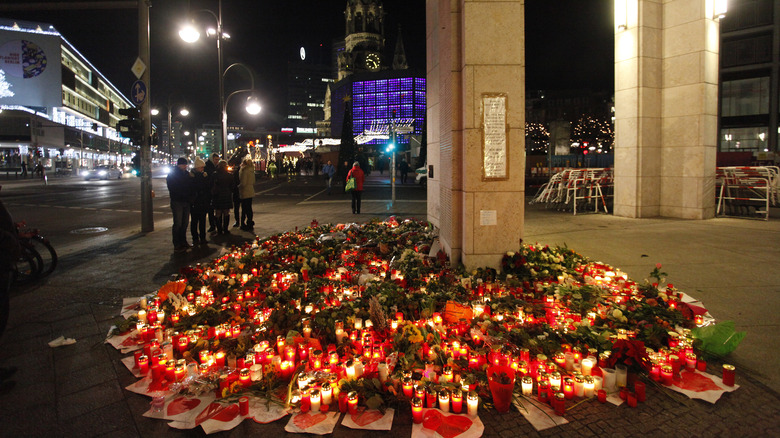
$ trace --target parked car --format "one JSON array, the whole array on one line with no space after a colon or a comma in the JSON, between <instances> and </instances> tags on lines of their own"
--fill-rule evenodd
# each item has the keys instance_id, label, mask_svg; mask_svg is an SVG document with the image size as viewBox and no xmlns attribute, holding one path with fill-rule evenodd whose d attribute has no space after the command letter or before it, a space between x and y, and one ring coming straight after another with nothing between
<instances>
[{"instance_id":1,"label":"parked car","mask_svg":"<svg viewBox=\"0 0 780 438\"><path fill-rule=\"evenodd\" d=\"M422 185L426 185L428 173L427 164L415 170L415 182L418 184Z\"/></svg>"},{"instance_id":2,"label":"parked car","mask_svg":"<svg viewBox=\"0 0 780 438\"><path fill-rule=\"evenodd\" d=\"M84 178L85 180L96 179L106 180L109 179L121 179L123 173L120 169L115 166L111 166L101 165L103 166L98 166L93 169L86 171Z\"/></svg>"}]
</instances>

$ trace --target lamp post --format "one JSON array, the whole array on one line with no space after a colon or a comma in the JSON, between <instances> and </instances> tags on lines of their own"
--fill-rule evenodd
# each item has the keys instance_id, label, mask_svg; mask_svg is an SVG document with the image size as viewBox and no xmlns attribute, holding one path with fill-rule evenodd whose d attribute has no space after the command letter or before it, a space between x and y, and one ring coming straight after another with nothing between
<instances>
[{"instance_id":1,"label":"lamp post","mask_svg":"<svg viewBox=\"0 0 780 438\"><path fill-rule=\"evenodd\" d=\"M209 29L208 33L215 36L216 42L218 60L219 84L219 94L221 114L223 121L225 117L224 112L225 105L224 90L223 57L221 40L225 39L229 39L229 35L223 32L222 21L222 0L218 1L218 13L216 14L212 11L208 9L202 9L193 12L205 12L211 15L215 18L217 27L216 30ZM179 35L186 42L193 43L199 39L201 33L192 25L188 25L180 30ZM226 143L226 134L223 123L222 142L222 155L225 159Z\"/></svg>"},{"instance_id":2,"label":"lamp post","mask_svg":"<svg viewBox=\"0 0 780 438\"><path fill-rule=\"evenodd\" d=\"M237 90L229 94L224 100L222 108L222 149L223 156L224 158L227 146L227 106L231 97L237 94L247 92L252 93L247 99L245 109L250 115L258 115L262 109L258 100L254 94L255 93L254 76L250 68L241 63L234 63L227 67L222 75L223 81L228 72L231 68L238 67L244 68L250 77L251 87L250 89L245 89Z\"/></svg>"},{"instance_id":3,"label":"lamp post","mask_svg":"<svg viewBox=\"0 0 780 438\"><path fill-rule=\"evenodd\" d=\"M168 164L172 164L172 155L173 151L172 142L172 110L174 105L171 100L171 96L169 94L166 107L167 111L167 144L168 160ZM185 117L189 115L189 110L185 107L181 107L178 114ZM151 109L151 113L154 117L159 114L159 110L155 109Z\"/></svg>"}]
</instances>

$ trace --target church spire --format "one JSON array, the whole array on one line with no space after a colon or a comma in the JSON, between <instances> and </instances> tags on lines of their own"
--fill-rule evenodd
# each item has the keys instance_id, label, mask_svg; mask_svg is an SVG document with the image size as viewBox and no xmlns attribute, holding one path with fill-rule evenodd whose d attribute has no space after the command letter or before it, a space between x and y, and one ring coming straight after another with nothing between
<instances>
[{"instance_id":1,"label":"church spire","mask_svg":"<svg viewBox=\"0 0 780 438\"><path fill-rule=\"evenodd\" d=\"M401 30L401 26L399 24L398 29L398 34L395 49L392 66L393 70L404 70L408 69L408 66L404 49Z\"/></svg>"}]
</instances>

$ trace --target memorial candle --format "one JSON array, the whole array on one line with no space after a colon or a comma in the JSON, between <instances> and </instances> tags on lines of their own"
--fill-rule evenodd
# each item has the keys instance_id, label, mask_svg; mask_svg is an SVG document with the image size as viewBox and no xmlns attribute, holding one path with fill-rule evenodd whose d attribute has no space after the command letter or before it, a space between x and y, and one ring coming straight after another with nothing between
<instances>
[{"instance_id":1,"label":"memorial candle","mask_svg":"<svg viewBox=\"0 0 780 438\"><path fill-rule=\"evenodd\" d=\"M663 365L661 368L661 379L663 384L668 386L672 384L673 382L673 367L670 365Z\"/></svg>"},{"instance_id":2,"label":"memorial candle","mask_svg":"<svg viewBox=\"0 0 780 438\"><path fill-rule=\"evenodd\" d=\"M451 396L451 409L453 413L460 414L462 410L462 391L459 389L454 389Z\"/></svg>"},{"instance_id":3,"label":"memorial candle","mask_svg":"<svg viewBox=\"0 0 780 438\"><path fill-rule=\"evenodd\" d=\"M413 379L410 377L405 377L402 382L402 386L403 392L405 397L410 398L412 398L413 392Z\"/></svg>"},{"instance_id":4,"label":"memorial candle","mask_svg":"<svg viewBox=\"0 0 780 438\"><path fill-rule=\"evenodd\" d=\"M438 395L439 409L446 413L450 411L450 394L447 389L443 389L439 391Z\"/></svg>"},{"instance_id":5,"label":"memorial candle","mask_svg":"<svg viewBox=\"0 0 780 438\"><path fill-rule=\"evenodd\" d=\"M356 414L357 412L358 398L358 393L354 391L350 391L347 396L348 408L348 412L351 414Z\"/></svg>"},{"instance_id":6,"label":"memorial candle","mask_svg":"<svg viewBox=\"0 0 780 438\"><path fill-rule=\"evenodd\" d=\"M333 391L330 382L324 382L321 387L321 403L324 405L329 405L332 403L332 399Z\"/></svg>"},{"instance_id":7,"label":"memorial candle","mask_svg":"<svg viewBox=\"0 0 780 438\"><path fill-rule=\"evenodd\" d=\"M388 367L386 363L384 362L380 362L377 366L380 382L384 383L387 379L389 375Z\"/></svg>"},{"instance_id":8,"label":"memorial candle","mask_svg":"<svg viewBox=\"0 0 780 438\"><path fill-rule=\"evenodd\" d=\"M644 402L646 399L646 387L645 383L640 381L636 381L635 384L635 391L636 397L639 402Z\"/></svg>"},{"instance_id":9,"label":"memorial candle","mask_svg":"<svg viewBox=\"0 0 780 438\"><path fill-rule=\"evenodd\" d=\"M412 403L412 411L413 421L416 425L422 423L423 419L423 401L419 398L414 398L411 403Z\"/></svg>"},{"instance_id":10,"label":"memorial candle","mask_svg":"<svg viewBox=\"0 0 780 438\"><path fill-rule=\"evenodd\" d=\"M533 387L533 381L532 377L528 376L524 376L521 380L521 384L522 394L528 396L532 395Z\"/></svg>"},{"instance_id":11,"label":"memorial candle","mask_svg":"<svg viewBox=\"0 0 780 438\"><path fill-rule=\"evenodd\" d=\"M148 373L149 369L149 357L145 355L140 355L138 361L138 365L139 371L142 375L146 375Z\"/></svg>"},{"instance_id":12,"label":"memorial candle","mask_svg":"<svg viewBox=\"0 0 780 438\"><path fill-rule=\"evenodd\" d=\"M686 370L690 371L694 371L696 368L697 361L697 357L695 353L691 352L690 353L686 353L686 359L685 366Z\"/></svg>"},{"instance_id":13,"label":"memorial candle","mask_svg":"<svg viewBox=\"0 0 780 438\"><path fill-rule=\"evenodd\" d=\"M556 393L553 400L553 406L556 415L561 416L565 415L565 397L564 393Z\"/></svg>"},{"instance_id":14,"label":"memorial candle","mask_svg":"<svg viewBox=\"0 0 780 438\"><path fill-rule=\"evenodd\" d=\"M186 375L187 373L186 363L185 362L184 364L183 359L176 363L174 374L175 374L175 380L178 381L182 381Z\"/></svg>"},{"instance_id":15,"label":"memorial candle","mask_svg":"<svg viewBox=\"0 0 780 438\"><path fill-rule=\"evenodd\" d=\"M735 382L735 366L728 364L724 364L722 367L723 372L722 377L722 381L724 385L729 386L734 386Z\"/></svg>"},{"instance_id":16,"label":"memorial candle","mask_svg":"<svg viewBox=\"0 0 780 438\"><path fill-rule=\"evenodd\" d=\"M578 397L583 397L584 395L584 391L585 377L580 374L575 374L574 379L574 395Z\"/></svg>"},{"instance_id":17,"label":"memorial candle","mask_svg":"<svg viewBox=\"0 0 780 438\"><path fill-rule=\"evenodd\" d=\"M590 376L592 372L592 369L595 364L595 358L589 357L587 357L582 360L581 364L582 366L581 371L584 376Z\"/></svg>"},{"instance_id":18,"label":"memorial candle","mask_svg":"<svg viewBox=\"0 0 780 438\"><path fill-rule=\"evenodd\" d=\"M467 400L467 409L468 415L472 417L476 417L478 412L478 403L479 401L477 393L472 391L468 393Z\"/></svg>"},{"instance_id":19,"label":"memorial candle","mask_svg":"<svg viewBox=\"0 0 780 438\"><path fill-rule=\"evenodd\" d=\"M572 378L566 377L563 382L563 393L565 397L565 399L572 399L574 396L574 381Z\"/></svg>"},{"instance_id":20,"label":"memorial candle","mask_svg":"<svg viewBox=\"0 0 780 438\"><path fill-rule=\"evenodd\" d=\"M310 397L311 411L316 412L320 411L321 399L321 394L320 390L316 389L312 391L311 390Z\"/></svg>"},{"instance_id":21,"label":"memorial candle","mask_svg":"<svg viewBox=\"0 0 780 438\"><path fill-rule=\"evenodd\" d=\"M591 397L594 395L595 389L595 380L593 376L585 376L584 387L584 396L587 397Z\"/></svg>"},{"instance_id":22,"label":"memorial candle","mask_svg":"<svg viewBox=\"0 0 780 438\"><path fill-rule=\"evenodd\" d=\"M598 401L601 403L606 403L607 395L606 391L602 389L598 390Z\"/></svg>"}]
</instances>

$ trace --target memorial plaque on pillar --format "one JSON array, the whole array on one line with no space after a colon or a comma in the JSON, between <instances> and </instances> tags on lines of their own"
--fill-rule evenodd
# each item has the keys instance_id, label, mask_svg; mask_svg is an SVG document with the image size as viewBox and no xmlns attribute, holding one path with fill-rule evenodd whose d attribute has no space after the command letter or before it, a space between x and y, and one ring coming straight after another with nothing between
<instances>
[{"instance_id":1,"label":"memorial plaque on pillar","mask_svg":"<svg viewBox=\"0 0 780 438\"><path fill-rule=\"evenodd\" d=\"M508 147L507 140L508 136L507 113L507 95L502 93L484 93L481 100L482 108L483 152L483 180L508 180Z\"/></svg>"}]
</instances>

